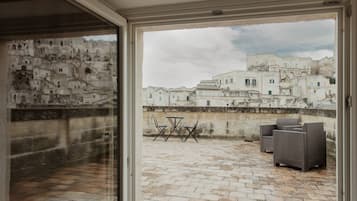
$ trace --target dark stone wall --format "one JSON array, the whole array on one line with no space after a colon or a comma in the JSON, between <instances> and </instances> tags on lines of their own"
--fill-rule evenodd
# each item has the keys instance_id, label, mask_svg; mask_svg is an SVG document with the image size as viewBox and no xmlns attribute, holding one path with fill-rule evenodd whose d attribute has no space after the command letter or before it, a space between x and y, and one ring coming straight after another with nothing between
<instances>
[{"instance_id":1,"label":"dark stone wall","mask_svg":"<svg viewBox=\"0 0 357 201\"><path fill-rule=\"evenodd\" d=\"M64 136L59 136L59 134L54 134L53 130L47 132L52 134L29 134L23 137L16 137L11 139L11 182L15 182L24 177L31 176L40 177L48 174L55 169L61 167L78 163L101 160L107 156L110 150L111 135L116 135L116 129L112 128L107 128L97 127L96 123L85 121L87 123L80 126L83 130L80 129L75 131L77 138L70 140L72 132L68 126L66 131L62 131ZM17 123L16 126L20 123L20 128L26 129L26 125L32 124L38 121L45 121L49 120L54 121L58 120L59 124L69 125L72 119L75 118L77 123L78 119L90 117L94 119L106 117L111 117L112 113L110 108L104 108L98 109L89 108L85 109L15 109L11 110L11 122Z\"/></svg>"},{"instance_id":2,"label":"dark stone wall","mask_svg":"<svg viewBox=\"0 0 357 201\"><path fill-rule=\"evenodd\" d=\"M112 110L116 115L116 109L114 108L31 108L27 109L25 108L21 108L19 109L11 109L10 112L11 122L23 121L44 120L53 120L60 119L77 118L81 117L102 116L109 116Z\"/></svg>"}]
</instances>

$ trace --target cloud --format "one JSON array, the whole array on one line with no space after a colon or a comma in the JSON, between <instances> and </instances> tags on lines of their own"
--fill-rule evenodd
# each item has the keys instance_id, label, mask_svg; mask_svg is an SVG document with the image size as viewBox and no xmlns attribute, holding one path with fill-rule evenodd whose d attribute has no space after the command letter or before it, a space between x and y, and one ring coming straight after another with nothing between
<instances>
[{"instance_id":1,"label":"cloud","mask_svg":"<svg viewBox=\"0 0 357 201\"><path fill-rule=\"evenodd\" d=\"M223 28L213 28L197 29L177 30L153 32L145 32L144 35L143 86L154 86L177 87L181 86L194 87L200 80L207 79L211 79L212 75L216 74L240 69L245 71L246 67L246 54L238 49L234 44L234 40L240 36L238 32L229 27Z\"/></svg>"},{"instance_id":2,"label":"cloud","mask_svg":"<svg viewBox=\"0 0 357 201\"><path fill-rule=\"evenodd\" d=\"M240 49L248 54L269 53L274 53L283 56L287 56L295 52L303 52L315 50L329 49L332 50L335 45L335 21L331 19L326 20L321 20L307 21L284 23L265 24L245 26L235 27L235 30L239 31L240 36L235 42Z\"/></svg>"},{"instance_id":3,"label":"cloud","mask_svg":"<svg viewBox=\"0 0 357 201\"><path fill-rule=\"evenodd\" d=\"M214 75L235 70L246 70L246 55L253 54L269 53L284 56L310 57L314 59L319 59L326 56L333 56L335 44L335 20L322 20L298 22L251 25L215 28L193 29L150 32L144 32L143 87L152 86L177 87L183 86L192 87L198 84L200 80L209 79Z\"/></svg>"},{"instance_id":4,"label":"cloud","mask_svg":"<svg viewBox=\"0 0 357 201\"><path fill-rule=\"evenodd\" d=\"M334 51L329 49L321 49L323 50L307 51L299 52L295 52L291 53L291 56L302 57L309 57L315 60L319 60L325 57L331 57L335 56L334 53Z\"/></svg>"}]
</instances>

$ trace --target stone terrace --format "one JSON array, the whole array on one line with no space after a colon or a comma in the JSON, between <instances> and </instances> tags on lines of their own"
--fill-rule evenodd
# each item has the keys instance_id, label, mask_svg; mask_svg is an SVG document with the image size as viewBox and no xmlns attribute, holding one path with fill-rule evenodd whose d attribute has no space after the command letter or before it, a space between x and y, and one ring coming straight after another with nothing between
<instances>
[{"instance_id":1,"label":"stone terrace","mask_svg":"<svg viewBox=\"0 0 357 201\"><path fill-rule=\"evenodd\" d=\"M304 201L320 201L335 200L335 188L336 184L335 179L335 163L333 159L328 159L327 169L315 169L304 173L299 170L285 167L275 167L273 164L273 155L268 153L260 153L258 142L247 142L240 140L200 139L200 143L196 143L191 139L184 143L178 139L170 138L168 142L164 142L161 138L153 143L152 138L144 138L143 147L143 171L142 184L144 201L242 201L265 200L278 201L282 200L291 201L299 200Z\"/></svg>"}]
</instances>

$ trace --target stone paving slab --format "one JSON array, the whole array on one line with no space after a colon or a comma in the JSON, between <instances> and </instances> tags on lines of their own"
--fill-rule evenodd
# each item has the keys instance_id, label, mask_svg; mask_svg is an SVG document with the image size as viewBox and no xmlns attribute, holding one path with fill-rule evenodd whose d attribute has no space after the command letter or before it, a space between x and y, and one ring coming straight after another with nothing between
<instances>
[{"instance_id":1,"label":"stone paving slab","mask_svg":"<svg viewBox=\"0 0 357 201\"><path fill-rule=\"evenodd\" d=\"M113 190L115 186L112 182L114 168L113 170L110 163L105 159L100 162L92 162L84 163L68 167L59 168L52 172L41 175L33 175L33 177L28 177L11 185L10 192L10 201L102 201L115 200L107 198L114 198Z\"/></svg>"},{"instance_id":2,"label":"stone paving slab","mask_svg":"<svg viewBox=\"0 0 357 201\"><path fill-rule=\"evenodd\" d=\"M144 201L264 201L334 201L336 192L335 161L331 159L328 159L327 169L321 169L317 168L307 172L303 172L297 169L285 167L275 167L273 164L273 155L268 153L261 153L258 142L247 142L239 140L200 139L200 143L196 143L191 139L184 143L177 139L171 137L167 143L161 140L153 142L151 138L144 138L143 147L143 167L142 185Z\"/></svg>"}]
</instances>

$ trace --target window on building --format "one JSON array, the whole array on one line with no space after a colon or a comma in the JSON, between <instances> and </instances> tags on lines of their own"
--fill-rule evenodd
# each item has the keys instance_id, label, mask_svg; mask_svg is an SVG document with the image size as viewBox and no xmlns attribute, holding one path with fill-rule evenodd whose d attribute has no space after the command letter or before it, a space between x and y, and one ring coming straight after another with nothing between
<instances>
[{"instance_id":1,"label":"window on building","mask_svg":"<svg viewBox=\"0 0 357 201\"><path fill-rule=\"evenodd\" d=\"M275 80L274 79L270 79L269 82L270 84L274 84L275 82Z\"/></svg>"},{"instance_id":2,"label":"window on building","mask_svg":"<svg viewBox=\"0 0 357 201\"><path fill-rule=\"evenodd\" d=\"M330 78L329 81L330 84L336 84L336 79L334 78Z\"/></svg>"},{"instance_id":3,"label":"window on building","mask_svg":"<svg viewBox=\"0 0 357 201\"><path fill-rule=\"evenodd\" d=\"M272 91L270 89L268 92L269 95L272 95Z\"/></svg>"},{"instance_id":4,"label":"window on building","mask_svg":"<svg viewBox=\"0 0 357 201\"><path fill-rule=\"evenodd\" d=\"M256 79L253 79L252 82L252 86L256 86Z\"/></svg>"},{"instance_id":5,"label":"window on building","mask_svg":"<svg viewBox=\"0 0 357 201\"><path fill-rule=\"evenodd\" d=\"M207 100L206 103L207 106L210 106L210 100Z\"/></svg>"},{"instance_id":6,"label":"window on building","mask_svg":"<svg viewBox=\"0 0 357 201\"><path fill-rule=\"evenodd\" d=\"M317 86L320 87L320 82L317 82Z\"/></svg>"},{"instance_id":7,"label":"window on building","mask_svg":"<svg viewBox=\"0 0 357 201\"><path fill-rule=\"evenodd\" d=\"M233 83L233 78L231 78L230 81L230 83Z\"/></svg>"},{"instance_id":8,"label":"window on building","mask_svg":"<svg viewBox=\"0 0 357 201\"><path fill-rule=\"evenodd\" d=\"M21 96L21 103L24 103L22 104L26 103L26 98L23 94L23 96Z\"/></svg>"},{"instance_id":9,"label":"window on building","mask_svg":"<svg viewBox=\"0 0 357 201\"><path fill-rule=\"evenodd\" d=\"M245 84L246 86L250 86L250 79L245 79Z\"/></svg>"},{"instance_id":10,"label":"window on building","mask_svg":"<svg viewBox=\"0 0 357 201\"><path fill-rule=\"evenodd\" d=\"M187 96L186 99L188 102L190 100L189 96Z\"/></svg>"}]
</instances>

